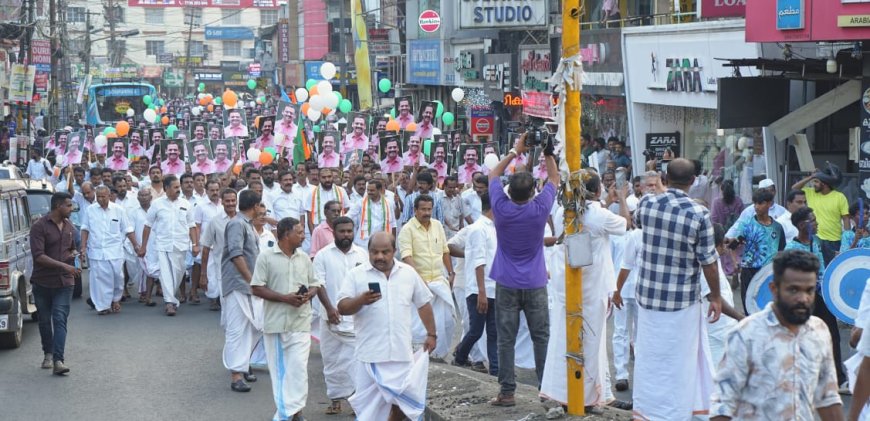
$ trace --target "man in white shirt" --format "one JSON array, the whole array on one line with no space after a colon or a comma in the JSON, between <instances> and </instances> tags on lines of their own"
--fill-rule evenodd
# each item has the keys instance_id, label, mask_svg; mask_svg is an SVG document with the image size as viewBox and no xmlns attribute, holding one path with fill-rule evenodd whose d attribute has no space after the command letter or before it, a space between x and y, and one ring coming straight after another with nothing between
<instances>
[{"instance_id":1,"label":"man in white shirt","mask_svg":"<svg viewBox=\"0 0 870 421\"><path fill-rule=\"evenodd\" d=\"M194 220L192 205L186 200L180 197L181 187L178 178L173 175L167 175L163 180L163 189L166 195L154 201L147 215L146 225L143 234L143 244L139 252L139 257L145 257L148 247L148 240L151 235L155 235L154 247L157 254L159 269L159 277L165 304L165 313L169 316L175 316L180 301L176 298L176 292L182 280L185 270L185 256L192 242L192 253L199 254L199 248L196 227Z\"/></svg>"},{"instance_id":2,"label":"man in white shirt","mask_svg":"<svg viewBox=\"0 0 870 421\"><path fill-rule=\"evenodd\" d=\"M321 223L324 218L323 210L323 206L327 201L335 200L339 202L344 213L350 205L347 193L343 187L334 185L334 173L331 169L323 168L319 175L320 185L313 188L303 204L306 212L308 213L307 224L309 231L313 232L314 228Z\"/></svg>"},{"instance_id":3,"label":"man in white shirt","mask_svg":"<svg viewBox=\"0 0 870 421\"><path fill-rule=\"evenodd\" d=\"M124 243L125 255L125 265L130 281L138 287L139 297L139 302L145 303L148 306L153 306L150 294L154 284L154 279L147 275L145 259L138 257L138 250L133 248L132 243L128 241ZM136 208L128 210L127 214L131 224L134 229L134 234L138 244L142 244L142 236L144 229L147 213L152 201L152 195L150 189L142 189L137 192L137 200L138 204ZM153 246L153 238L150 240Z\"/></svg>"},{"instance_id":4,"label":"man in white shirt","mask_svg":"<svg viewBox=\"0 0 870 421\"><path fill-rule=\"evenodd\" d=\"M798 234L798 230L791 221L791 214L799 209L807 206L806 193L801 190L791 190L786 197L786 212L777 218L774 219L782 226L784 233L786 243L791 242Z\"/></svg>"},{"instance_id":5,"label":"man in white shirt","mask_svg":"<svg viewBox=\"0 0 870 421\"><path fill-rule=\"evenodd\" d=\"M134 249L138 249L138 242L134 235L134 229L129 223L125 210L118 205L109 201L110 189L106 186L99 186L96 190L96 204L92 204L84 211L81 230L83 258L90 259L90 294L93 304L99 315L119 312L124 288L124 279L123 268L124 258L122 246L125 237L132 243Z\"/></svg>"},{"instance_id":6,"label":"man in white shirt","mask_svg":"<svg viewBox=\"0 0 870 421\"><path fill-rule=\"evenodd\" d=\"M356 359L360 362L355 377L355 394L349 399L358 419L373 420L399 420L404 418L417 419L425 410L425 393L427 386L428 359L421 353L414 355L412 347L411 315L416 311L426 328L427 336L422 351L431 352L436 345L435 323L431 305L432 296L422 279L412 267L395 260L395 238L389 233L375 233L369 244L369 264L358 266L347 273L338 294L337 307L341 315L353 315L356 334Z\"/></svg>"},{"instance_id":7,"label":"man in white shirt","mask_svg":"<svg viewBox=\"0 0 870 421\"><path fill-rule=\"evenodd\" d=\"M271 207L273 211L274 218L279 221L286 217L290 217L304 221L303 204L299 192L294 190L294 176L292 172L288 170L284 170L279 173L278 179L280 187L277 193L271 195Z\"/></svg>"},{"instance_id":8,"label":"man in white shirt","mask_svg":"<svg viewBox=\"0 0 870 421\"><path fill-rule=\"evenodd\" d=\"M337 297L347 272L355 267L367 264L369 259L366 249L354 244L354 223L349 217L338 217L333 221L334 243L328 245L318 252L314 259L314 277L325 286L320 289L318 295L324 310L328 323L321 323L320 344L323 361L323 370L328 396L331 402L326 414L341 414L341 400L350 397L354 391L352 374L357 371L354 355L355 347L353 316L341 316L331 302L330 297Z\"/></svg>"},{"instance_id":9,"label":"man in white shirt","mask_svg":"<svg viewBox=\"0 0 870 421\"><path fill-rule=\"evenodd\" d=\"M479 219L482 213L481 206L481 195L488 190L488 180L487 176L480 174L474 180L472 189L468 189L462 192L461 195L464 207L468 213L465 220L467 224L471 224Z\"/></svg>"},{"instance_id":10,"label":"man in white shirt","mask_svg":"<svg viewBox=\"0 0 870 421\"><path fill-rule=\"evenodd\" d=\"M219 299L221 295L221 259L225 242L224 234L227 223L237 214L237 195L234 189L226 188L221 193L222 211L204 227L200 238L200 242L203 248L202 255L201 272L199 282L199 286L206 291L206 296L211 300L210 311L220 311L221 307Z\"/></svg>"},{"instance_id":11,"label":"man in white shirt","mask_svg":"<svg viewBox=\"0 0 870 421\"><path fill-rule=\"evenodd\" d=\"M396 231L396 221L392 211L392 207L386 198L381 193L384 187L383 182L379 179L373 179L368 184L366 188L366 194L359 204L354 205L348 213L348 217L353 221L356 228L356 234L353 240L355 244L361 247L367 247L370 237L375 233L384 231L395 235Z\"/></svg>"},{"instance_id":12,"label":"man in white shirt","mask_svg":"<svg viewBox=\"0 0 870 421\"><path fill-rule=\"evenodd\" d=\"M51 165L46 159L41 156L41 153L38 148L31 148L31 160L27 163L26 173L32 180L44 180L52 176Z\"/></svg>"}]
</instances>

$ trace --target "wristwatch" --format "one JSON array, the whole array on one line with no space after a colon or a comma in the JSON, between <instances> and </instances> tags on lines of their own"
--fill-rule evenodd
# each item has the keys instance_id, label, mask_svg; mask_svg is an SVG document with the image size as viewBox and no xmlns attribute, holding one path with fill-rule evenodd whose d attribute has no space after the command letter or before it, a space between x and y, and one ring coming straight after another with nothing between
<instances>
[{"instance_id":1,"label":"wristwatch","mask_svg":"<svg viewBox=\"0 0 870 421\"><path fill-rule=\"evenodd\" d=\"M508 153L509 154L513 154L514 156L518 156L518 153L515 148L511 148Z\"/></svg>"}]
</instances>

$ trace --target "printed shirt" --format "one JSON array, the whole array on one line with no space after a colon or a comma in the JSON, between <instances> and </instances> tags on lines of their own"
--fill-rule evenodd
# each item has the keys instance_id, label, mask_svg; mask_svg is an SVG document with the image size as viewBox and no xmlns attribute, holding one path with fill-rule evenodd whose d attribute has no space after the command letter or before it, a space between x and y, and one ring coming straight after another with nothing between
<instances>
[{"instance_id":1,"label":"printed shirt","mask_svg":"<svg viewBox=\"0 0 870 421\"><path fill-rule=\"evenodd\" d=\"M806 245L798 241L796 237L786 245L785 250L789 250L794 249L809 252L816 256L818 258L820 266L819 271L819 278L823 277L825 270L825 261L823 257L820 241L817 236L813 236L813 239L811 245Z\"/></svg>"},{"instance_id":2,"label":"printed shirt","mask_svg":"<svg viewBox=\"0 0 870 421\"><path fill-rule=\"evenodd\" d=\"M842 233L841 240L840 253L847 251L851 248L852 243L855 239L856 234L854 230L849 230ZM870 248L870 237L865 237L860 239L854 248Z\"/></svg>"},{"instance_id":3,"label":"printed shirt","mask_svg":"<svg viewBox=\"0 0 870 421\"><path fill-rule=\"evenodd\" d=\"M307 288L323 286L314 276L313 265L309 257L301 249L297 248L292 256L287 256L276 243L273 247L264 250L257 257L251 282L251 286L264 286L277 293L285 295L297 292L302 285ZM308 302L299 307L295 307L285 303L265 300L264 309L264 333L311 332L312 305Z\"/></svg>"},{"instance_id":4,"label":"printed shirt","mask_svg":"<svg viewBox=\"0 0 870 421\"><path fill-rule=\"evenodd\" d=\"M701 266L712 264L717 261L713 228L708 209L693 201L684 191L669 188L664 194L644 197L638 206L637 217L643 229L643 249L636 297L637 303L647 309L658 311L677 311L700 302L700 282Z\"/></svg>"},{"instance_id":5,"label":"printed shirt","mask_svg":"<svg viewBox=\"0 0 870 421\"><path fill-rule=\"evenodd\" d=\"M763 225L754 217L747 221L738 221L739 226L736 231L738 235L744 237L745 240L744 251L741 263L741 267L759 269L771 262L778 251L782 250L785 246L784 231L781 225L773 219L770 225Z\"/></svg>"},{"instance_id":6,"label":"printed shirt","mask_svg":"<svg viewBox=\"0 0 870 421\"><path fill-rule=\"evenodd\" d=\"M830 334L828 329L822 320L814 316L801 326L797 334L782 326L769 303L763 310L744 319L728 334L724 356L715 375L711 404L710 417L725 416L742 420L814 420L814 408L824 408L842 403L839 395Z\"/></svg>"}]
</instances>

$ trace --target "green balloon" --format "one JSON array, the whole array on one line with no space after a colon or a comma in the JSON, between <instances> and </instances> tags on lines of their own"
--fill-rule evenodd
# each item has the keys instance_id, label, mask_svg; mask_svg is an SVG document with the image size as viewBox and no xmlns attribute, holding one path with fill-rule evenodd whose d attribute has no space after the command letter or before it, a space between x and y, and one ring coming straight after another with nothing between
<instances>
[{"instance_id":1,"label":"green balloon","mask_svg":"<svg viewBox=\"0 0 870 421\"><path fill-rule=\"evenodd\" d=\"M392 85L391 81L389 79L383 78L378 83L379 90L383 93L386 93L391 89Z\"/></svg>"},{"instance_id":2,"label":"green balloon","mask_svg":"<svg viewBox=\"0 0 870 421\"><path fill-rule=\"evenodd\" d=\"M267 147L266 149L265 147L265 152L269 153L270 154L275 158L277 154L277 150L273 147Z\"/></svg>"},{"instance_id":3,"label":"green balloon","mask_svg":"<svg viewBox=\"0 0 870 421\"><path fill-rule=\"evenodd\" d=\"M108 135L111 133L116 133L116 129L113 127L106 127L103 132L103 135Z\"/></svg>"},{"instance_id":4,"label":"green balloon","mask_svg":"<svg viewBox=\"0 0 870 421\"><path fill-rule=\"evenodd\" d=\"M442 116L442 120L445 125L452 125L454 122L454 115L450 112L444 112Z\"/></svg>"},{"instance_id":5,"label":"green balloon","mask_svg":"<svg viewBox=\"0 0 870 421\"><path fill-rule=\"evenodd\" d=\"M424 141L423 150L425 155L429 156L433 142L433 140L429 139L428 139Z\"/></svg>"},{"instance_id":6,"label":"green balloon","mask_svg":"<svg viewBox=\"0 0 870 421\"><path fill-rule=\"evenodd\" d=\"M166 132L167 134L170 138L174 137L174 133L178 130L178 128L175 124L171 124L166 128Z\"/></svg>"},{"instance_id":7,"label":"green balloon","mask_svg":"<svg viewBox=\"0 0 870 421\"><path fill-rule=\"evenodd\" d=\"M350 100L346 99L342 99L340 102L339 106L339 110L343 113L347 113L351 111L352 109L352 104Z\"/></svg>"},{"instance_id":8,"label":"green balloon","mask_svg":"<svg viewBox=\"0 0 870 421\"><path fill-rule=\"evenodd\" d=\"M200 82L198 86L198 91L201 92L205 90L205 84L201 82Z\"/></svg>"},{"instance_id":9,"label":"green balloon","mask_svg":"<svg viewBox=\"0 0 870 421\"><path fill-rule=\"evenodd\" d=\"M437 108L435 118L436 119L440 118L443 115L444 111L444 107L442 102L440 101L435 101L437 104Z\"/></svg>"},{"instance_id":10,"label":"green balloon","mask_svg":"<svg viewBox=\"0 0 870 421\"><path fill-rule=\"evenodd\" d=\"M317 84L317 81L313 79L308 79L306 82L306 89L309 90Z\"/></svg>"},{"instance_id":11,"label":"green balloon","mask_svg":"<svg viewBox=\"0 0 870 421\"><path fill-rule=\"evenodd\" d=\"M392 107L390 111L390 116L395 119L396 117L396 111L395 107Z\"/></svg>"},{"instance_id":12,"label":"green balloon","mask_svg":"<svg viewBox=\"0 0 870 421\"><path fill-rule=\"evenodd\" d=\"M257 82L254 80L252 79L247 81L247 87L252 90L256 88L257 86Z\"/></svg>"},{"instance_id":13,"label":"green balloon","mask_svg":"<svg viewBox=\"0 0 870 421\"><path fill-rule=\"evenodd\" d=\"M316 125L311 129L316 133L320 133L321 131L321 129L320 125Z\"/></svg>"},{"instance_id":14,"label":"green balloon","mask_svg":"<svg viewBox=\"0 0 870 421\"><path fill-rule=\"evenodd\" d=\"M143 96L143 101L145 105L151 105L153 101L152 97L150 95L147 95Z\"/></svg>"},{"instance_id":15,"label":"green balloon","mask_svg":"<svg viewBox=\"0 0 870 421\"><path fill-rule=\"evenodd\" d=\"M338 100L339 105L343 99L343 98L340 92L338 91L333 91L333 93L336 97Z\"/></svg>"},{"instance_id":16,"label":"green balloon","mask_svg":"<svg viewBox=\"0 0 870 421\"><path fill-rule=\"evenodd\" d=\"M221 97L215 97L214 100L213 99L215 105L220 105L222 104L222 100Z\"/></svg>"}]
</instances>

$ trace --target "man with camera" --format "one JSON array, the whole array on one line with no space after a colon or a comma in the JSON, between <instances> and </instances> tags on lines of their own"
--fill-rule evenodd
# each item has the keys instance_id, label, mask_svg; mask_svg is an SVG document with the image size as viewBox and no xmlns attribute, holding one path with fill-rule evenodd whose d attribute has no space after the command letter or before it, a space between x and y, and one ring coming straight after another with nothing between
<instances>
[{"instance_id":1,"label":"man with camera","mask_svg":"<svg viewBox=\"0 0 870 421\"><path fill-rule=\"evenodd\" d=\"M496 253L489 276L496 281L496 296L495 300L499 367L498 379L501 389L497 397L490 402L493 406L514 406L515 376L515 354L514 349L518 330L519 312L524 311L532 340L538 382L542 379L549 338L549 317L547 287L547 271L545 266L543 237L544 229L553 205L560 178L554 156L554 146L549 135L531 137L527 131L518 140L514 146L489 174L489 192L496 231L511 234L498 236ZM530 172L521 172L510 176L507 196L499 179L511 161L532 147L541 145L546 158L548 181L539 194L535 196L535 181ZM541 140L538 145L532 140Z\"/></svg>"}]
</instances>

